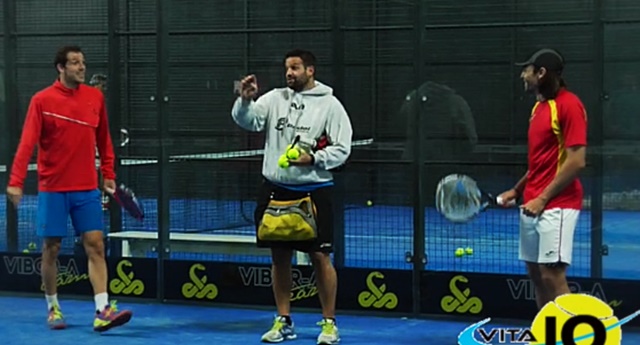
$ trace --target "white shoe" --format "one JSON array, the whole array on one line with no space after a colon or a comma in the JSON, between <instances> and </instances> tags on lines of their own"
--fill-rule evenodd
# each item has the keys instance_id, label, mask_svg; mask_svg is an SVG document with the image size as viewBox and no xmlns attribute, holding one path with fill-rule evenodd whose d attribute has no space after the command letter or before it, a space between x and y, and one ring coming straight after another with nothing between
<instances>
[{"instance_id":1,"label":"white shoe","mask_svg":"<svg viewBox=\"0 0 640 345\"><path fill-rule=\"evenodd\" d=\"M282 342L286 340L291 340L296 339L293 322L289 326L287 323L285 317L280 316L276 316L273 325L271 329L262 335L261 341L268 343L277 343Z\"/></svg>"},{"instance_id":2,"label":"white shoe","mask_svg":"<svg viewBox=\"0 0 640 345\"><path fill-rule=\"evenodd\" d=\"M338 328L334 320L325 318L317 324L322 327L322 329L320 334L317 339L317 344L329 345L338 344L340 340L339 335Z\"/></svg>"}]
</instances>

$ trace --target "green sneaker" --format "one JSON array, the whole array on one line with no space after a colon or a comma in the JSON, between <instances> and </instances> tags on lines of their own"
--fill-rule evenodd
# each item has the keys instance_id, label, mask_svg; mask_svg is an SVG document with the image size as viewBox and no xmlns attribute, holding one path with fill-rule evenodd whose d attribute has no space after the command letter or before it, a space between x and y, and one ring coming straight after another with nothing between
<instances>
[{"instance_id":1,"label":"green sneaker","mask_svg":"<svg viewBox=\"0 0 640 345\"><path fill-rule=\"evenodd\" d=\"M274 320L272 328L268 331L262 335L261 341L268 343L278 343L287 340L291 340L296 339L293 322L291 325L288 325L285 317L281 316L276 316Z\"/></svg>"},{"instance_id":2,"label":"green sneaker","mask_svg":"<svg viewBox=\"0 0 640 345\"><path fill-rule=\"evenodd\" d=\"M336 325L335 320L326 318L317 324L322 328L317 340L317 344L321 344L328 345L338 344L340 340L339 335L338 329Z\"/></svg>"},{"instance_id":3,"label":"green sneaker","mask_svg":"<svg viewBox=\"0 0 640 345\"><path fill-rule=\"evenodd\" d=\"M106 306L105 309L101 312L96 311L96 315L94 321L94 331L99 332L103 332L115 327L123 325L130 321L132 316L132 312L128 310L119 311L116 305L116 301L112 301L111 304Z\"/></svg>"},{"instance_id":4,"label":"green sneaker","mask_svg":"<svg viewBox=\"0 0 640 345\"><path fill-rule=\"evenodd\" d=\"M64 319L64 317L61 311L59 306L53 306L50 310L48 316L47 322L51 330L58 330L65 329L66 327L66 323Z\"/></svg>"}]
</instances>

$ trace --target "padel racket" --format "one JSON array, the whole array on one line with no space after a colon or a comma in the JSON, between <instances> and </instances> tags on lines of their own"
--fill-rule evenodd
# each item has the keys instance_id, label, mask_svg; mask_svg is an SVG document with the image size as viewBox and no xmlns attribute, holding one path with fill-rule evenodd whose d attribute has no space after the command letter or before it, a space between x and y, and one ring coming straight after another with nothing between
<instances>
[{"instance_id":1,"label":"padel racket","mask_svg":"<svg viewBox=\"0 0 640 345\"><path fill-rule=\"evenodd\" d=\"M111 195L118 204L125 210L134 218L140 221L142 221L144 217L144 211L142 206L131 189L127 187L122 183Z\"/></svg>"},{"instance_id":2,"label":"padel racket","mask_svg":"<svg viewBox=\"0 0 640 345\"><path fill-rule=\"evenodd\" d=\"M511 201L505 205L501 198L495 197L491 194L486 192L480 188L474 179L466 175L460 174L450 174L441 179L438 184L436 190L436 199L435 201L438 212L451 222L460 223L464 223L469 221L476 217L479 213L484 212L488 207L501 206L505 207L515 205L515 201Z\"/></svg>"}]
</instances>

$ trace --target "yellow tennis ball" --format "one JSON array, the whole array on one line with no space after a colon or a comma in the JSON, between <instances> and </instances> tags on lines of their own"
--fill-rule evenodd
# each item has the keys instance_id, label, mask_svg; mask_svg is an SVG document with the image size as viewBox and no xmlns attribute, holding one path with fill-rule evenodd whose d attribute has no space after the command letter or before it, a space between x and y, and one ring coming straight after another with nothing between
<instances>
[{"instance_id":1,"label":"yellow tennis ball","mask_svg":"<svg viewBox=\"0 0 640 345\"><path fill-rule=\"evenodd\" d=\"M278 165L282 168L287 168L289 166L289 162L287 157L284 155L283 155L279 158L278 163Z\"/></svg>"},{"instance_id":2,"label":"yellow tennis ball","mask_svg":"<svg viewBox=\"0 0 640 345\"><path fill-rule=\"evenodd\" d=\"M28 249L30 250L34 250L38 248L37 247L35 243L34 242L30 242L28 245Z\"/></svg>"},{"instance_id":3,"label":"yellow tennis ball","mask_svg":"<svg viewBox=\"0 0 640 345\"><path fill-rule=\"evenodd\" d=\"M556 318L556 331L555 342L561 341L561 334L564 324L572 317L576 315L589 315L598 318L603 324L605 328L619 322L618 318L614 316L612 308L604 302L597 298L586 294L566 294L556 298L555 301L547 303L539 312L533 321L531 328L531 332L536 338L538 343L544 343L546 335L546 317L552 316ZM621 328L618 327L607 331L605 345L620 345L622 337ZM575 329L573 333L574 339L583 336L593 333L593 328L585 324L580 324ZM574 342L578 345L583 345L592 344L594 338L590 337Z\"/></svg>"},{"instance_id":4,"label":"yellow tennis ball","mask_svg":"<svg viewBox=\"0 0 640 345\"><path fill-rule=\"evenodd\" d=\"M468 255L472 255L473 253L473 249L470 247L468 247L465 249L465 253Z\"/></svg>"},{"instance_id":5,"label":"yellow tennis ball","mask_svg":"<svg viewBox=\"0 0 640 345\"><path fill-rule=\"evenodd\" d=\"M286 157L290 159L294 160L299 158L300 154L299 150L295 148L293 148L288 150L287 149Z\"/></svg>"},{"instance_id":6,"label":"yellow tennis ball","mask_svg":"<svg viewBox=\"0 0 640 345\"><path fill-rule=\"evenodd\" d=\"M27 249L25 249L21 252L24 253L28 253L31 252Z\"/></svg>"},{"instance_id":7,"label":"yellow tennis ball","mask_svg":"<svg viewBox=\"0 0 640 345\"><path fill-rule=\"evenodd\" d=\"M463 248L457 248L455 252L455 256L457 257L461 257L464 256L465 252Z\"/></svg>"},{"instance_id":8,"label":"yellow tennis ball","mask_svg":"<svg viewBox=\"0 0 640 345\"><path fill-rule=\"evenodd\" d=\"M366 205L368 206L372 206L373 204L374 203L370 200L367 200Z\"/></svg>"}]
</instances>

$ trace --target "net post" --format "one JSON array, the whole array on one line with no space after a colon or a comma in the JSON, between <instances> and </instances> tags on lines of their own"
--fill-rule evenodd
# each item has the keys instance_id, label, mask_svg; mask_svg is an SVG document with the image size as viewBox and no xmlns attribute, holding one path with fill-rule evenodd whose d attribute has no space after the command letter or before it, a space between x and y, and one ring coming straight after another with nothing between
<instances>
[{"instance_id":1,"label":"net post","mask_svg":"<svg viewBox=\"0 0 640 345\"><path fill-rule=\"evenodd\" d=\"M13 155L18 145L20 129L19 121L18 108L17 72L16 61L17 40L16 35L16 1L3 1L4 21L4 41L5 101L5 134L7 137L6 158L7 176L9 176L13 160ZM18 251L18 216L17 211L11 202L6 202L6 221L7 251L14 252Z\"/></svg>"}]
</instances>

